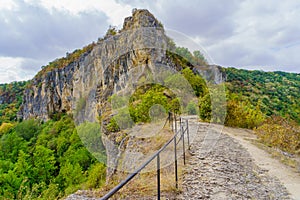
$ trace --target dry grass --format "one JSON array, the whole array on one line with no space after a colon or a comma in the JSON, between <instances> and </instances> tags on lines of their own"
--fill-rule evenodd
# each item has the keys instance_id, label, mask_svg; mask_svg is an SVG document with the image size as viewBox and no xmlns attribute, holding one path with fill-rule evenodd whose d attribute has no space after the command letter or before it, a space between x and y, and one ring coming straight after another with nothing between
<instances>
[{"instance_id":1,"label":"dry grass","mask_svg":"<svg viewBox=\"0 0 300 200\"><path fill-rule=\"evenodd\" d=\"M175 199L177 194L182 191L182 179L184 167L183 163L182 150L182 142L178 147L177 153L178 157L177 164L178 162L178 188L176 188L175 179L175 173L174 150L174 144L172 141L169 146L160 154L160 166L161 164L160 175L161 195L162 199ZM127 184L118 192L110 199L157 199L157 181L156 164L157 160L155 158L151 163ZM160 149L173 135L171 131L167 129L163 129L161 133L152 137L150 141L145 142L142 148L143 151L147 152ZM122 172L118 172L110 181L108 185L98 190L93 192L93 196L100 197L104 195L111 189L127 177L128 174ZM187 152L186 158L188 159L189 155Z\"/></svg>"},{"instance_id":2,"label":"dry grass","mask_svg":"<svg viewBox=\"0 0 300 200\"><path fill-rule=\"evenodd\" d=\"M266 151L274 158L278 160L285 165L295 169L297 169L297 166L300 170L300 162L299 156L295 155L292 156L294 157L290 157L288 156L283 154L283 152L278 150L278 149L271 147L267 146L266 144L261 142L258 140L251 140L252 143L261 149L265 150Z\"/></svg>"},{"instance_id":3,"label":"dry grass","mask_svg":"<svg viewBox=\"0 0 300 200\"><path fill-rule=\"evenodd\" d=\"M126 185L110 199L156 199L157 191L157 174L155 170L151 172L141 173L136 176ZM182 179L183 171L183 163L181 158L178 162L178 188L176 188L175 183L175 168L174 163L168 166L161 169L160 177L161 183L160 181L161 187L161 195L163 200L165 198L170 199L174 199L177 194L181 192ZM109 184L102 188L98 190L92 192L91 196L97 197L101 197L106 194L106 193L120 182L126 178L127 174L122 173L118 173Z\"/></svg>"}]
</instances>

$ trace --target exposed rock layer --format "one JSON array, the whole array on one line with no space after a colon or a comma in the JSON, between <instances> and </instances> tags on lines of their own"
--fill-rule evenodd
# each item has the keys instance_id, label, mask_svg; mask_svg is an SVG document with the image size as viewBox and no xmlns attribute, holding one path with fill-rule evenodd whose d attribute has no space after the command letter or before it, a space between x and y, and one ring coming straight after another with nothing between
<instances>
[{"instance_id":1,"label":"exposed rock layer","mask_svg":"<svg viewBox=\"0 0 300 200\"><path fill-rule=\"evenodd\" d=\"M85 120L94 121L98 115L102 115L109 110L106 102L108 97L114 93L125 88L127 83L127 73L134 68L151 70L152 66L167 65L176 70L180 70L181 66L179 66L168 57L166 52L168 44L168 39L162 26L148 10L134 10L132 16L125 19L123 29L115 34L108 34L101 40L99 40L92 50L85 53L77 60L61 69L55 69L40 76L36 76L32 81L33 85L24 92L23 104L19 113L19 117L23 119L27 119L31 117L39 118L43 120L48 120L51 114L62 112L77 114L80 121ZM224 74L220 73L218 66L195 68L194 71L209 79L213 79L216 83L220 83L225 78ZM142 76L144 71L138 71L136 76Z\"/></svg>"}]
</instances>

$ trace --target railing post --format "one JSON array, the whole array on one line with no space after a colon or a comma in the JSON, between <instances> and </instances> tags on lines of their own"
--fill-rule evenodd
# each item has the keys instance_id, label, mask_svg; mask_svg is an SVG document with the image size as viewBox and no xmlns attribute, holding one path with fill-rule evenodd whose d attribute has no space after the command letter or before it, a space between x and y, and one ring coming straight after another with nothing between
<instances>
[{"instance_id":1,"label":"railing post","mask_svg":"<svg viewBox=\"0 0 300 200\"><path fill-rule=\"evenodd\" d=\"M176 115L174 113L175 126L175 135L177 132L177 122Z\"/></svg>"},{"instance_id":2,"label":"railing post","mask_svg":"<svg viewBox=\"0 0 300 200\"><path fill-rule=\"evenodd\" d=\"M188 119L186 119L187 128L187 132L188 146L188 150L190 150L190 144L189 131L189 126Z\"/></svg>"},{"instance_id":3,"label":"railing post","mask_svg":"<svg viewBox=\"0 0 300 200\"><path fill-rule=\"evenodd\" d=\"M175 163L175 185L178 190L178 180L177 165L177 141L176 136L175 134L174 141L174 149Z\"/></svg>"},{"instance_id":4,"label":"railing post","mask_svg":"<svg viewBox=\"0 0 300 200\"><path fill-rule=\"evenodd\" d=\"M158 154L157 157L157 199L160 200L160 154Z\"/></svg>"},{"instance_id":5,"label":"railing post","mask_svg":"<svg viewBox=\"0 0 300 200\"><path fill-rule=\"evenodd\" d=\"M181 124L181 132L182 136L183 150L183 158L184 166L186 164L185 157L185 147L184 134L185 136L184 131L185 133L183 126L183 124Z\"/></svg>"},{"instance_id":6,"label":"railing post","mask_svg":"<svg viewBox=\"0 0 300 200\"><path fill-rule=\"evenodd\" d=\"M180 117L180 127L182 124L182 117Z\"/></svg>"}]
</instances>

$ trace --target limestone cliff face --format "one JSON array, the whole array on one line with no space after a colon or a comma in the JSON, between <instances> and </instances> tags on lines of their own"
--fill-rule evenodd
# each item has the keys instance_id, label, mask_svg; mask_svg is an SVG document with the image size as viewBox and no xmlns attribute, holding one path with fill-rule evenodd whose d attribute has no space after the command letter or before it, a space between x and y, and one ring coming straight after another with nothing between
<instances>
[{"instance_id":1,"label":"limestone cliff face","mask_svg":"<svg viewBox=\"0 0 300 200\"><path fill-rule=\"evenodd\" d=\"M138 65L149 65L153 62L162 62L164 55L164 50L157 51L153 49L166 44L166 38L162 27L150 12L146 10L135 10L132 17L125 18L124 26L122 30L114 35L106 35L104 39L99 41L90 52L87 52L74 62L61 69L56 69L41 76L33 79L31 87L26 89L23 100L23 104L19 113L19 117L23 119L27 119L31 117L39 118L43 120L48 120L50 115L54 113L61 112L73 113L75 109L86 110L81 115L93 122L97 114L104 112L101 109L104 105L108 97L112 94L114 90L121 90L124 85L126 80L119 80L122 74L126 74L131 69ZM78 105L81 101L85 101L84 109Z\"/></svg>"},{"instance_id":2,"label":"limestone cliff face","mask_svg":"<svg viewBox=\"0 0 300 200\"><path fill-rule=\"evenodd\" d=\"M92 50L85 53L78 59L61 69L55 69L39 77L35 77L32 81L32 86L26 89L23 100L23 104L19 113L19 117L23 119L27 119L31 117L39 118L43 120L48 120L51 114L62 112L72 113L76 112L79 121L85 120L94 121L96 117L104 113L108 109L106 104L107 98L115 92L124 89L127 82L126 73L136 67L151 70L151 66L158 65L168 65L179 71L180 67L174 64L166 54L167 45L168 39L165 34L162 26L148 10L133 10L133 15L125 19L122 30L113 34L108 34L94 46ZM198 68L195 70L209 79L215 79L217 84L224 76L210 70ZM136 74L143 75L142 70Z\"/></svg>"},{"instance_id":3,"label":"limestone cliff face","mask_svg":"<svg viewBox=\"0 0 300 200\"><path fill-rule=\"evenodd\" d=\"M114 30L109 32L105 37L94 45L92 49L81 55L78 59L66 66L60 69L55 69L33 79L31 87L26 89L23 100L23 104L19 113L19 118L26 119L33 117L44 120L48 120L52 114L63 112L73 114L76 124L86 121L94 122L100 116L105 127L113 113L108 101L109 97L114 94L126 91L130 87L134 88L138 83L146 74L153 73L162 66L166 66L175 71L181 70L181 66L173 62L168 55L168 39L162 26L148 10L134 10L132 16L125 19L123 29L118 32ZM117 144L113 134L109 134L104 129L103 140L108 158L108 166L115 168L118 163L118 157L120 154L120 144ZM219 81L220 77L217 72L210 73L208 68L204 70L199 69L193 69L210 79L215 79Z\"/></svg>"},{"instance_id":4,"label":"limestone cliff face","mask_svg":"<svg viewBox=\"0 0 300 200\"><path fill-rule=\"evenodd\" d=\"M48 120L51 115L58 112L70 112L72 104L73 96L73 76L78 66L78 62L69 65L62 69L56 69L52 71L47 73L43 76L34 78L32 81L31 87L26 89L24 93L23 102L19 115L22 119L27 119L32 117L37 118L44 120Z\"/></svg>"}]
</instances>

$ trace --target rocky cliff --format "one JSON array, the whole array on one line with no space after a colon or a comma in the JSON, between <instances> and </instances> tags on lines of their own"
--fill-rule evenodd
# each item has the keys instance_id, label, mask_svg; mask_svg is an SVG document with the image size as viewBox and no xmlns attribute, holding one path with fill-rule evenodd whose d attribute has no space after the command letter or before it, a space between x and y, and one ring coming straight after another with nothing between
<instances>
[{"instance_id":1,"label":"rocky cliff","mask_svg":"<svg viewBox=\"0 0 300 200\"><path fill-rule=\"evenodd\" d=\"M126 85L126 74L132 69L138 66L143 68L148 69L155 65L168 65L177 70L181 68L169 58L166 53L168 46L168 39L165 34L163 27L153 15L148 10L133 10L133 15L125 19L123 27L120 31L108 32L104 39L99 40L92 50L85 52L76 60L70 63L62 68L54 69L34 78L30 87L25 90L22 106L18 116L23 119L27 119L31 117L39 118L43 120L48 120L50 115L61 112L72 113L77 109L81 110L80 115L86 119L93 121L97 116L102 114L108 108L105 108L107 98L116 91L124 89ZM217 84L223 76L215 72L217 70L212 70L206 68L197 68L197 71L201 74L210 78L216 79ZM138 73L142 75L143 71Z\"/></svg>"},{"instance_id":2,"label":"rocky cliff","mask_svg":"<svg viewBox=\"0 0 300 200\"><path fill-rule=\"evenodd\" d=\"M181 70L182 66L172 59L171 53L170 39L166 36L162 25L148 10L133 10L132 16L125 19L123 27L120 31L114 29L110 29L104 38L99 40L93 47L65 66L49 70L45 70L33 79L31 85L25 91L22 106L19 113L19 117L23 119L27 119L32 117L47 120L55 113L68 113L73 115L77 125L85 121L94 122L101 118L103 131L108 137L104 135L102 139L105 145L108 158L108 166L115 168L117 164L118 156L120 152L120 142L106 131L105 127L113 114L112 104L107 100L114 94L131 94L141 84L157 82L161 84L160 79L164 74L169 74ZM218 68L206 66L205 68L195 68L194 72L204 75L218 83L224 76L218 74Z\"/></svg>"},{"instance_id":3,"label":"rocky cliff","mask_svg":"<svg viewBox=\"0 0 300 200\"><path fill-rule=\"evenodd\" d=\"M85 117L93 121L97 113L102 113L101 108L109 96L112 94L113 90L120 90L125 80L119 80L121 74L126 74L132 68L138 65L150 65L151 62L162 62L164 55L163 51L155 51L153 47L158 47L166 43L166 39L162 27L151 13L145 10L135 10L132 17L125 18L123 29L113 35L107 34L104 39L98 41L92 50L81 55L79 59L60 69L55 69L40 76L36 76L32 81L31 87L26 89L21 110L19 114L19 118L26 119L33 117L47 120L51 114L61 112L72 113L77 108L81 109L79 104L83 101L87 101L86 106L96 104L93 109L86 108Z\"/></svg>"}]
</instances>

